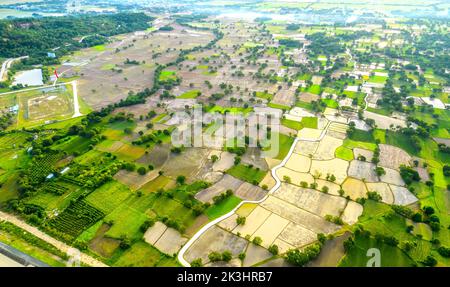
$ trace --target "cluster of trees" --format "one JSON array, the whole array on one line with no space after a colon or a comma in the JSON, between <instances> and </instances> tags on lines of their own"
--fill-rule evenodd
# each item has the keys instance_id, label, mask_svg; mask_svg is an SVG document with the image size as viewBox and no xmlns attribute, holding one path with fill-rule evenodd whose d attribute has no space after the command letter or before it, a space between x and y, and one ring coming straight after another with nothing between
<instances>
[{"instance_id":1,"label":"cluster of trees","mask_svg":"<svg viewBox=\"0 0 450 287\"><path fill-rule=\"evenodd\" d=\"M53 49L59 47L55 52L59 56L78 49L107 42L107 37L119 34L127 33L138 30L144 30L149 27L148 22L152 21L154 18L142 13L117 13L119 14L101 15L90 15L17 19L0 21L0 33L3 39L9 39L2 42L2 48L0 51L0 57L6 58L19 57L27 55L31 57L24 61L29 64L54 64L58 62L57 59L47 57L47 53ZM78 41L76 38L87 36L83 41Z\"/></svg>"},{"instance_id":2,"label":"cluster of trees","mask_svg":"<svg viewBox=\"0 0 450 287\"><path fill-rule=\"evenodd\" d=\"M4 131L5 130L13 123L14 119L13 114L11 113L6 113L4 114L0 114L0 131Z\"/></svg>"}]
</instances>

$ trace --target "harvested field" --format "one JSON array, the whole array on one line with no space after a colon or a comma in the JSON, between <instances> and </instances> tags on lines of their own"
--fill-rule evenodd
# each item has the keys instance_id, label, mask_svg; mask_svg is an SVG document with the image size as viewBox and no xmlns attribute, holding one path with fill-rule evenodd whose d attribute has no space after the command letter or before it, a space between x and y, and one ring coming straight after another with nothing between
<instances>
[{"instance_id":1,"label":"harvested field","mask_svg":"<svg viewBox=\"0 0 450 287\"><path fill-rule=\"evenodd\" d=\"M396 119L395 118L386 116L371 112L367 111L364 111L364 117L366 118L373 119L379 129L390 129L391 124L395 127L399 126L402 127L406 127L406 123L404 120Z\"/></svg>"},{"instance_id":2,"label":"harvested field","mask_svg":"<svg viewBox=\"0 0 450 287\"><path fill-rule=\"evenodd\" d=\"M342 183L342 188L345 192L344 195L346 196L350 196L351 199L355 200L359 198L367 198L367 190L365 184L360 180L359 180L352 178L347 178L343 184Z\"/></svg>"},{"instance_id":3,"label":"harvested field","mask_svg":"<svg viewBox=\"0 0 450 287\"><path fill-rule=\"evenodd\" d=\"M418 201L418 200L407 188L394 185L390 185L394 198L394 204L399 205L408 205Z\"/></svg>"},{"instance_id":4,"label":"harvested field","mask_svg":"<svg viewBox=\"0 0 450 287\"><path fill-rule=\"evenodd\" d=\"M293 170L299 172L308 172L310 168L311 163L311 159L308 157L294 153L290 156L290 157L288 161L286 162L285 167Z\"/></svg>"},{"instance_id":5,"label":"harvested field","mask_svg":"<svg viewBox=\"0 0 450 287\"><path fill-rule=\"evenodd\" d=\"M262 199L266 194L266 191L259 187L246 182L244 182L233 194L244 200L249 200L254 201Z\"/></svg>"},{"instance_id":6,"label":"harvested field","mask_svg":"<svg viewBox=\"0 0 450 287\"><path fill-rule=\"evenodd\" d=\"M260 205L270 211L279 215L314 232L317 233L323 233L328 234L337 231L339 228L339 226L329 222L319 216L313 214L303 210L278 198L273 196L270 196Z\"/></svg>"},{"instance_id":7,"label":"harvested field","mask_svg":"<svg viewBox=\"0 0 450 287\"><path fill-rule=\"evenodd\" d=\"M116 239L105 237L104 236L105 233L109 230L110 226L106 224L102 224L98 230L96 232L95 236L89 243L89 248L95 252L96 253L106 258L107 258L111 257L120 244L120 241Z\"/></svg>"},{"instance_id":8,"label":"harvested field","mask_svg":"<svg viewBox=\"0 0 450 287\"><path fill-rule=\"evenodd\" d=\"M233 190L233 192L235 191L242 185L243 181L237 179L230 175L225 174L223 178L215 184L208 188L199 192L195 195L195 198L203 202L208 202L212 203L213 197L225 192L229 189Z\"/></svg>"},{"instance_id":9,"label":"harvested field","mask_svg":"<svg viewBox=\"0 0 450 287\"><path fill-rule=\"evenodd\" d=\"M321 191L322 187L327 186L328 188L328 194L335 195L339 195L340 186L338 184L328 181L320 179L316 179L317 189Z\"/></svg>"},{"instance_id":10,"label":"harvested field","mask_svg":"<svg viewBox=\"0 0 450 287\"><path fill-rule=\"evenodd\" d=\"M239 225L233 230L233 234L238 232L244 237L247 235L252 235L265 221L271 214L271 212L264 208L260 206L257 206L246 218L246 223L243 225Z\"/></svg>"},{"instance_id":11,"label":"harvested field","mask_svg":"<svg viewBox=\"0 0 450 287\"><path fill-rule=\"evenodd\" d=\"M273 195L294 205L305 210L315 214L323 217L327 215L339 216L344 209L347 203L347 200L341 197L330 195L314 190L310 189L306 189L283 183L281 186Z\"/></svg>"},{"instance_id":12,"label":"harvested field","mask_svg":"<svg viewBox=\"0 0 450 287\"><path fill-rule=\"evenodd\" d=\"M314 232L300 225L291 222L283 231L280 235L278 239L283 241L296 248L304 246L317 240L317 234Z\"/></svg>"},{"instance_id":13,"label":"harvested field","mask_svg":"<svg viewBox=\"0 0 450 287\"><path fill-rule=\"evenodd\" d=\"M379 146L380 150L380 158L379 156L380 161L379 165L383 167L385 167L398 170L400 165L404 164L405 165L410 165L411 157L410 155L403 150L397 147L389 145L384 144L380 144Z\"/></svg>"},{"instance_id":14,"label":"harvested field","mask_svg":"<svg viewBox=\"0 0 450 287\"><path fill-rule=\"evenodd\" d=\"M302 92L297 99L303 102L310 103L319 99L320 97L318 95L306 92Z\"/></svg>"},{"instance_id":15,"label":"harvested field","mask_svg":"<svg viewBox=\"0 0 450 287\"><path fill-rule=\"evenodd\" d=\"M294 152L302 155L307 156L313 155L316 151L319 144L318 142L312 142L299 140L296 145Z\"/></svg>"},{"instance_id":16,"label":"harvested field","mask_svg":"<svg viewBox=\"0 0 450 287\"><path fill-rule=\"evenodd\" d=\"M165 175L176 177L180 175L183 175L192 180L201 179L203 174L198 174L204 164L208 159L209 150L200 148L185 148L187 149L180 154L176 155L172 153L162 168L165 172Z\"/></svg>"},{"instance_id":17,"label":"harvested field","mask_svg":"<svg viewBox=\"0 0 450 287\"><path fill-rule=\"evenodd\" d=\"M352 201L348 201L348 203L341 217L344 222L351 225L357 222L358 218L363 212L363 206L358 203Z\"/></svg>"},{"instance_id":18,"label":"harvested field","mask_svg":"<svg viewBox=\"0 0 450 287\"><path fill-rule=\"evenodd\" d=\"M244 252L248 244L248 242L244 239L239 237L216 226L213 226L204 233L201 237L197 239L187 251L184 257L189 263L198 258L201 258L203 262L208 262L208 254L213 251L220 252L226 251L230 251L234 257L237 257L240 253Z\"/></svg>"},{"instance_id":19,"label":"harvested field","mask_svg":"<svg viewBox=\"0 0 450 287\"><path fill-rule=\"evenodd\" d=\"M220 155L219 159L218 161L214 163L213 168L214 171L219 171L224 172L230 168L234 165L234 159L235 155L231 153L227 152L222 152Z\"/></svg>"},{"instance_id":20,"label":"harvested field","mask_svg":"<svg viewBox=\"0 0 450 287\"><path fill-rule=\"evenodd\" d=\"M186 242L187 238L182 237L178 231L172 228L167 228L160 238L158 239L154 245L157 249L166 254L170 256L172 256L177 253Z\"/></svg>"},{"instance_id":21,"label":"harvested field","mask_svg":"<svg viewBox=\"0 0 450 287\"><path fill-rule=\"evenodd\" d=\"M266 249L261 247L254 244L249 244L247 249L246 252L246 256L243 262L243 267L247 267L251 266L268 259L272 257L273 255Z\"/></svg>"},{"instance_id":22,"label":"harvested field","mask_svg":"<svg viewBox=\"0 0 450 287\"><path fill-rule=\"evenodd\" d=\"M396 170L388 168L384 168L386 174L381 176L380 179L382 181L387 183L401 186L405 185L405 184L399 172Z\"/></svg>"},{"instance_id":23,"label":"harvested field","mask_svg":"<svg viewBox=\"0 0 450 287\"><path fill-rule=\"evenodd\" d=\"M316 151L313 156L313 159L320 160L327 160L334 159L335 157L335 150L343 144L343 140L339 139L327 135L325 136L324 136L319 145Z\"/></svg>"},{"instance_id":24,"label":"harvested field","mask_svg":"<svg viewBox=\"0 0 450 287\"><path fill-rule=\"evenodd\" d=\"M313 160L310 171L314 175L317 171L320 175L320 178L326 179L327 174L334 175L336 179L335 183L340 184L347 178L347 169L349 165L347 161L340 159L334 159L330 160L323 161Z\"/></svg>"},{"instance_id":25,"label":"harvested field","mask_svg":"<svg viewBox=\"0 0 450 287\"><path fill-rule=\"evenodd\" d=\"M195 218L194 223L189 226L186 230L184 234L189 238L195 235L196 232L207 223L209 222L209 220L207 216L203 214Z\"/></svg>"},{"instance_id":26,"label":"harvested field","mask_svg":"<svg viewBox=\"0 0 450 287\"><path fill-rule=\"evenodd\" d=\"M343 244L343 242L349 238L351 234L348 232L343 235L335 238L331 240L328 240L322 248L321 252L318 257L307 264L306 266L311 267L334 267L338 266L340 260L345 254L345 250Z\"/></svg>"},{"instance_id":27,"label":"harvested field","mask_svg":"<svg viewBox=\"0 0 450 287\"><path fill-rule=\"evenodd\" d=\"M369 150L358 148L354 148L353 151L354 155L354 159L356 159L360 156L364 156L366 159L366 161L371 162L373 156L373 152Z\"/></svg>"},{"instance_id":28,"label":"harvested field","mask_svg":"<svg viewBox=\"0 0 450 287\"><path fill-rule=\"evenodd\" d=\"M366 183L366 184L368 191L377 192L382 198L382 202L389 204L393 204L394 202L394 198L391 190L389 187L389 185L383 182L379 182L381 183Z\"/></svg>"},{"instance_id":29,"label":"harvested field","mask_svg":"<svg viewBox=\"0 0 450 287\"><path fill-rule=\"evenodd\" d=\"M300 173L284 167L282 167L276 171L277 176L282 180L285 181L285 177L289 178L291 183L296 185L300 185L300 181L301 183L303 181L308 183L309 184L314 182L314 179L312 175L308 173Z\"/></svg>"},{"instance_id":30,"label":"harvested field","mask_svg":"<svg viewBox=\"0 0 450 287\"><path fill-rule=\"evenodd\" d=\"M234 214L224 220L220 221L217 225L222 228L226 230L231 232L237 225L236 219L237 221L238 215L236 214Z\"/></svg>"},{"instance_id":31,"label":"harvested field","mask_svg":"<svg viewBox=\"0 0 450 287\"><path fill-rule=\"evenodd\" d=\"M261 265L258 265L258 267L293 267L293 265L289 264L285 259L281 258L277 258L273 260L271 260ZM283 245L279 244L276 244L278 245L280 250L283 250L279 247Z\"/></svg>"},{"instance_id":32,"label":"harvested field","mask_svg":"<svg viewBox=\"0 0 450 287\"><path fill-rule=\"evenodd\" d=\"M261 245L266 248L270 248L269 247L277 237L290 222L287 219L283 218L276 214L272 213L266 220L253 234L251 238L252 239L256 237L261 237L262 241Z\"/></svg>"},{"instance_id":33,"label":"harvested field","mask_svg":"<svg viewBox=\"0 0 450 287\"><path fill-rule=\"evenodd\" d=\"M146 154L139 158L136 162L141 164L148 165L153 165L155 169L161 168L162 167L169 157L170 151L170 147L167 145L155 145L151 151L147 154Z\"/></svg>"},{"instance_id":34,"label":"harvested field","mask_svg":"<svg viewBox=\"0 0 450 287\"><path fill-rule=\"evenodd\" d=\"M153 245L159 240L166 230L167 228L167 226L161 222L157 221L152 227L148 228L144 235L144 241L150 244Z\"/></svg>"},{"instance_id":35,"label":"harvested field","mask_svg":"<svg viewBox=\"0 0 450 287\"><path fill-rule=\"evenodd\" d=\"M378 177L375 171L376 165L372 163L355 160L354 160L350 162L350 165L348 171L348 176L363 180L364 179L368 182L379 182Z\"/></svg>"},{"instance_id":36,"label":"harvested field","mask_svg":"<svg viewBox=\"0 0 450 287\"><path fill-rule=\"evenodd\" d=\"M132 172L124 170L120 170L114 177L114 179L115 179L123 184L127 185L131 190L136 190L140 188L146 184L147 183L157 178L158 176L158 172L154 170L155 171L148 172L144 175L140 175L140 174L136 172Z\"/></svg>"},{"instance_id":37,"label":"harvested field","mask_svg":"<svg viewBox=\"0 0 450 287\"><path fill-rule=\"evenodd\" d=\"M264 178L260 183L261 188L262 187L265 185L266 185L268 190L270 190L276 183L275 179L273 177L271 172L268 172Z\"/></svg>"},{"instance_id":38,"label":"harvested field","mask_svg":"<svg viewBox=\"0 0 450 287\"><path fill-rule=\"evenodd\" d=\"M299 129L297 136L298 138L308 140L318 140L323 131L321 130L308 128L304 128L300 130Z\"/></svg>"}]
</instances>

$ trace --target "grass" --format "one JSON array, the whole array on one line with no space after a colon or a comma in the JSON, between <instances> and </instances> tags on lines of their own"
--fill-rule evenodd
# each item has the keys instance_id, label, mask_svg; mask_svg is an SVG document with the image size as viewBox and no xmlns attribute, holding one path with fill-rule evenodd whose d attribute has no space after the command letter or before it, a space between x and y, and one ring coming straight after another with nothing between
<instances>
[{"instance_id":1,"label":"grass","mask_svg":"<svg viewBox=\"0 0 450 287\"><path fill-rule=\"evenodd\" d=\"M172 81L173 81L177 79L176 73L173 71L166 71L168 70L160 72L159 81L163 82Z\"/></svg>"},{"instance_id":2,"label":"grass","mask_svg":"<svg viewBox=\"0 0 450 287\"><path fill-rule=\"evenodd\" d=\"M349 139L355 141L373 143L375 143L375 140L371 132L356 129L349 135Z\"/></svg>"},{"instance_id":3,"label":"grass","mask_svg":"<svg viewBox=\"0 0 450 287\"><path fill-rule=\"evenodd\" d=\"M198 97L201 93L199 90L190 90L192 91L188 91L177 97L180 99L194 99Z\"/></svg>"},{"instance_id":4,"label":"grass","mask_svg":"<svg viewBox=\"0 0 450 287\"><path fill-rule=\"evenodd\" d=\"M208 109L208 112L212 113L216 113L226 114L224 113L237 114L241 113L243 114L247 114L253 111L253 108L251 107L246 108L242 107L225 107L217 106L217 105L213 107Z\"/></svg>"},{"instance_id":5,"label":"grass","mask_svg":"<svg viewBox=\"0 0 450 287\"><path fill-rule=\"evenodd\" d=\"M272 102L268 104L268 108L269 107L277 109L286 110L290 110L290 106L287 106L279 104L273 103Z\"/></svg>"},{"instance_id":6,"label":"grass","mask_svg":"<svg viewBox=\"0 0 450 287\"><path fill-rule=\"evenodd\" d=\"M131 191L127 186L120 183L116 181L110 181L94 191L86 197L86 200L92 205L107 214L111 212L115 209L125 200L131 195Z\"/></svg>"},{"instance_id":7,"label":"grass","mask_svg":"<svg viewBox=\"0 0 450 287\"><path fill-rule=\"evenodd\" d=\"M143 267L166 266L178 266L178 264L174 258L171 258L165 255L160 252L155 248L149 244L143 241L138 241L132 245L129 249L123 252L116 262L113 263L113 266L128 267Z\"/></svg>"},{"instance_id":8,"label":"grass","mask_svg":"<svg viewBox=\"0 0 450 287\"><path fill-rule=\"evenodd\" d=\"M259 169L248 166L242 164L238 164L227 170L227 173L237 178L248 182L254 184L259 184L264 178L267 172L268 171L263 171Z\"/></svg>"},{"instance_id":9,"label":"grass","mask_svg":"<svg viewBox=\"0 0 450 287\"><path fill-rule=\"evenodd\" d=\"M352 150L343 146L341 146L336 149L335 154L336 157L347 161L350 161L354 159L353 152Z\"/></svg>"},{"instance_id":10,"label":"grass","mask_svg":"<svg viewBox=\"0 0 450 287\"><path fill-rule=\"evenodd\" d=\"M308 128L317 129L318 127L318 121L317 117L303 117L301 122L303 126L303 127Z\"/></svg>"},{"instance_id":11,"label":"grass","mask_svg":"<svg viewBox=\"0 0 450 287\"><path fill-rule=\"evenodd\" d=\"M281 121L281 123L282 125L295 130L300 130L304 128L303 124L300 122L283 118Z\"/></svg>"},{"instance_id":12,"label":"grass","mask_svg":"<svg viewBox=\"0 0 450 287\"><path fill-rule=\"evenodd\" d=\"M105 217L105 222L109 222L112 221L113 223L112 227L104 235L114 238L119 239L124 235L131 239L137 239L142 236L142 232L140 231L140 227L149 217L143 213L132 208L125 203L116 208L112 213Z\"/></svg>"},{"instance_id":13,"label":"grass","mask_svg":"<svg viewBox=\"0 0 450 287\"><path fill-rule=\"evenodd\" d=\"M346 138L343 143L343 146L349 149L359 148L366 149L373 151L376 149L377 145L374 143L363 142L350 140L351 139Z\"/></svg>"},{"instance_id":14,"label":"grass","mask_svg":"<svg viewBox=\"0 0 450 287\"><path fill-rule=\"evenodd\" d=\"M270 100L268 101L272 100L273 96L272 94L264 92L256 92L255 95L256 93L256 97L268 100Z\"/></svg>"},{"instance_id":15,"label":"grass","mask_svg":"<svg viewBox=\"0 0 450 287\"><path fill-rule=\"evenodd\" d=\"M331 99L322 99L321 101L325 103L327 106L327 107L336 109L337 107L338 109L339 105L335 100Z\"/></svg>"},{"instance_id":16,"label":"grass","mask_svg":"<svg viewBox=\"0 0 450 287\"><path fill-rule=\"evenodd\" d=\"M377 242L376 239L359 236L355 236L355 245L350 251L343 259L338 266L345 267L366 267L367 263L371 257L366 256L367 252L370 248L376 248L380 251L381 267L405 267L414 265L414 261L406 255L403 251L396 247L390 246L384 243Z\"/></svg>"},{"instance_id":17,"label":"grass","mask_svg":"<svg viewBox=\"0 0 450 287\"><path fill-rule=\"evenodd\" d=\"M205 212L209 220L213 220L229 212L238 205L241 201L241 199L233 195L228 197L224 200L218 204L216 206L215 204L209 207Z\"/></svg>"},{"instance_id":18,"label":"grass","mask_svg":"<svg viewBox=\"0 0 450 287\"><path fill-rule=\"evenodd\" d=\"M105 51L106 49L105 45L96 45L98 46L93 46L92 48L97 51L102 52L100 51Z\"/></svg>"},{"instance_id":19,"label":"grass","mask_svg":"<svg viewBox=\"0 0 450 287\"><path fill-rule=\"evenodd\" d=\"M155 192L159 189L161 188L165 188L168 184L172 182L172 180L166 176L160 175L155 179L147 183L143 186L141 188L142 191L147 192Z\"/></svg>"},{"instance_id":20,"label":"grass","mask_svg":"<svg viewBox=\"0 0 450 287\"><path fill-rule=\"evenodd\" d=\"M310 86L306 91L313 94L319 95L321 92L321 86L316 84L314 84Z\"/></svg>"}]
</instances>

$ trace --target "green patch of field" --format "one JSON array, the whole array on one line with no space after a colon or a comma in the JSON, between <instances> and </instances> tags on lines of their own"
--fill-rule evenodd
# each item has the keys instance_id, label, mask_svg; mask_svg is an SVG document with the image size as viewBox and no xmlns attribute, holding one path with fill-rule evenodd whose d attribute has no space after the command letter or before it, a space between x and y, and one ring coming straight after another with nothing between
<instances>
[{"instance_id":1,"label":"green patch of field","mask_svg":"<svg viewBox=\"0 0 450 287\"><path fill-rule=\"evenodd\" d=\"M373 133L373 138L376 140L380 140L378 141L382 144L385 144L386 142L386 131L384 130L378 129L374 129L372 135Z\"/></svg>"},{"instance_id":2,"label":"green patch of field","mask_svg":"<svg viewBox=\"0 0 450 287\"><path fill-rule=\"evenodd\" d=\"M125 200L131 195L131 192L127 186L120 183L116 181L110 181L94 191L86 197L86 201L95 207L107 214L111 212L115 209Z\"/></svg>"},{"instance_id":3,"label":"green patch of field","mask_svg":"<svg viewBox=\"0 0 450 287\"><path fill-rule=\"evenodd\" d=\"M198 97L201 93L199 90L193 90L186 92L176 98L183 99L194 99Z\"/></svg>"},{"instance_id":4,"label":"green patch of field","mask_svg":"<svg viewBox=\"0 0 450 287\"><path fill-rule=\"evenodd\" d=\"M81 154L89 150L89 146L91 145L91 141L88 139L83 137L77 136L73 136L65 139L59 143L58 143L52 147L54 150L58 150L63 151L69 154L75 154L73 153Z\"/></svg>"},{"instance_id":5,"label":"green patch of field","mask_svg":"<svg viewBox=\"0 0 450 287\"><path fill-rule=\"evenodd\" d=\"M317 117L303 117L301 122L303 126L303 127L308 128L317 129L318 127L318 121Z\"/></svg>"},{"instance_id":6,"label":"green patch of field","mask_svg":"<svg viewBox=\"0 0 450 287\"><path fill-rule=\"evenodd\" d=\"M347 161L350 161L354 159L353 152L352 150L343 146L336 148L335 155L336 157Z\"/></svg>"},{"instance_id":7,"label":"green patch of field","mask_svg":"<svg viewBox=\"0 0 450 287\"><path fill-rule=\"evenodd\" d=\"M271 99L272 101L273 96L272 94L264 92L255 92L255 96L259 98L265 99L270 101Z\"/></svg>"},{"instance_id":8,"label":"green patch of field","mask_svg":"<svg viewBox=\"0 0 450 287\"><path fill-rule=\"evenodd\" d=\"M311 85L308 89L307 87L306 91L313 94L320 95L321 91L321 86L316 84Z\"/></svg>"},{"instance_id":9,"label":"green patch of field","mask_svg":"<svg viewBox=\"0 0 450 287\"><path fill-rule=\"evenodd\" d=\"M117 66L114 64L109 64L111 63L107 64L106 64L101 67L101 70L104 71L112 70Z\"/></svg>"},{"instance_id":10,"label":"green patch of field","mask_svg":"<svg viewBox=\"0 0 450 287\"><path fill-rule=\"evenodd\" d=\"M84 231L81 235L77 237L77 241L87 243L93 239L97 233L98 229L102 226L103 222L103 220L99 220L99 221Z\"/></svg>"},{"instance_id":11,"label":"green patch of field","mask_svg":"<svg viewBox=\"0 0 450 287\"><path fill-rule=\"evenodd\" d=\"M272 147L269 140L261 143L263 147L263 151L268 153L267 157L268 156L272 157L276 159L283 160L287 155L294 141L294 138L284 134L272 132L271 137L271 138L278 137L278 147ZM276 154L271 154L271 149L274 149L275 153Z\"/></svg>"},{"instance_id":12,"label":"green patch of field","mask_svg":"<svg viewBox=\"0 0 450 287\"><path fill-rule=\"evenodd\" d=\"M268 104L268 108L269 107L277 109L280 109L286 111L286 110L290 110L291 107L289 106L287 106L279 104L273 103L272 102Z\"/></svg>"},{"instance_id":13,"label":"green patch of field","mask_svg":"<svg viewBox=\"0 0 450 287\"><path fill-rule=\"evenodd\" d=\"M300 122L283 118L281 121L281 123L282 125L295 130L300 130L304 128L303 124Z\"/></svg>"},{"instance_id":14,"label":"green patch of field","mask_svg":"<svg viewBox=\"0 0 450 287\"><path fill-rule=\"evenodd\" d=\"M375 140L371 132L356 129L349 135L349 139L355 141L373 143L375 143Z\"/></svg>"},{"instance_id":15,"label":"green patch of field","mask_svg":"<svg viewBox=\"0 0 450 287\"><path fill-rule=\"evenodd\" d=\"M127 144L123 144L118 150L113 153L117 155L117 157L120 159L128 161L134 161L138 159L144 155L145 153L145 149L141 147Z\"/></svg>"},{"instance_id":16,"label":"green patch of field","mask_svg":"<svg viewBox=\"0 0 450 287\"><path fill-rule=\"evenodd\" d=\"M364 142L354 141L347 138L346 138L343 143L343 146L349 149L359 148L366 149L373 151L376 149L377 145L374 143Z\"/></svg>"},{"instance_id":17,"label":"green patch of field","mask_svg":"<svg viewBox=\"0 0 450 287\"><path fill-rule=\"evenodd\" d=\"M173 71L168 71L166 70L161 72L159 77L159 81L164 82L171 81L175 81L177 78L176 73Z\"/></svg>"},{"instance_id":18,"label":"green patch of field","mask_svg":"<svg viewBox=\"0 0 450 287\"><path fill-rule=\"evenodd\" d=\"M334 99L330 99L324 98L326 99L321 99L321 101L325 103L327 107L335 109L339 107L339 105Z\"/></svg>"},{"instance_id":19,"label":"green patch of field","mask_svg":"<svg viewBox=\"0 0 450 287\"><path fill-rule=\"evenodd\" d=\"M81 195L84 191L83 189L67 183L63 182L59 182L58 185L61 185L69 189L69 191L62 195L57 195L49 192L39 191L36 195L26 198L25 202L29 204L33 204L39 206L43 208L47 211L59 210L59 211L63 210L69 206L71 201Z\"/></svg>"},{"instance_id":20,"label":"green patch of field","mask_svg":"<svg viewBox=\"0 0 450 287\"><path fill-rule=\"evenodd\" d=\"M144 267L167 266L179 266L175 259L167 256L158 251L158 250L149 244L143 241L138 241L132 245L129 249L123 252L116 262L114 262L113 266L124 267Z\"/></svg>"},{"instance_id":21,"label":"green patch of field","mask_svg":"<svg viewBox=\"0 0 450 287\"><path fill-rule=\"evenodd\" d=\"M242 107L225 107L217 106L217 105L213 107L209 109L208 108L208 112L213 113L217 112L223 114L228 113L233 114L237 114L241 113L243 114L247 114L253 111L253 108L251 107L246 108Z\"/></svg>"},{"instance_id":22,"label":"green patch of field","mask_svg":"<svg viewBox=\"0 0 450 287\"><path fill-rule=\"evenodd\" d=\"M235 196L233 195L228 197L217 205L215 204L209 207L205 212L208 217L209 220L213 220L229 212L239 204L242 200Z\"/></svg>"},{"instance_id":23,"label":"green patch of field","mask_svg":"<svg viewBox=\"0 0 450 287\"><path fill-rule=\"evenodd\" d=\"M307 110L311 111L312 109L312 104L310 103L305 102L301 101L297 101L295 105L295 106L306 109Z\"/></svg>"},{"instance_id":24,"label":"green patch of field","mask_svg":"<svg viewBox=\"0 0 450 287\"><path fill-rule=\"evenodd\" d=\"M162 188L163 189L168 185L174 181L170 179L171 178L161 175L155 179L147 183L139 189L145 192L156 192L157 190Z\"/></svg>"},{"instance_id":25,"label":"green patch of field","mask_svg":"<svg viewBox=\"0 0 450 287\"><path fill-rule=\"evenodd\" d=\"M106 49L105 45L96 45L98 46L93 46L92 49L94 49L96 51L101 52L106 50Z\"/></svg>"},{"instance_id":26,"label":"green patch of field","mask_svg":"<svg viewBox=\"0 0 450 287\"><path fill-rule=\"evenodd\" d=\"M237 178L248 182L256 185L260 183L266 175L267 171L263 171L257 168L250 167L242 164L238 164L227 170L227 173Z\"/></svg>"},{"instance_id":27,"label":"green patch of field","mask_svg":"<svg viewBox=\"0 0 450 287\"><path fill-rule=\"evenodd\" d=\"M415 265L414 261L406 255L403 251L396 247L391 246L384 243L377 242L376 239L359 236L355 236L355 245L350 251L342 260L338 266L345 267L366 267L368 261L371 258L367 256L367 251L371 248L376 248L380 250L381 256L381 267L410 267Z\"/></svg>"},{"instance_id":28,"label":"green patch of field","mask_svg":"<svg viewBox=\"0 0 450 287\"><path fill-rule=\"evenodd\" d=\"M150 121L153 123L158 123L164 119L167 115L166 113L161 113L163 114L160 114L155 117Z\"/></svg>"},{"instance_id":29,"label":"green patch of field","mask_svg":"<svg viewBox=\"0 0 450 287\"><path fill-rule=\"evenodd\" d=\"M140 238L142 236L142 232L140 231L140 227L148 218L148 216L141 212L131 207L127 204L123 203L107 216L105 218L105 222L113 222L112 226L105 234L106 236L118 239L120 239L123 235L132 240Z\"/></svg>"},{"instance_id":30,"label":"green patch of field","mask_svg":"<svg viewBox=\"0 0 450 287\"><path fill-rule=\"evenodd\" d=\"M391 115L391 111L386 109L374 108L368 107L367 110L368 111L379 114L387 116L390 116Z\"/></svg>"}]
</instances>

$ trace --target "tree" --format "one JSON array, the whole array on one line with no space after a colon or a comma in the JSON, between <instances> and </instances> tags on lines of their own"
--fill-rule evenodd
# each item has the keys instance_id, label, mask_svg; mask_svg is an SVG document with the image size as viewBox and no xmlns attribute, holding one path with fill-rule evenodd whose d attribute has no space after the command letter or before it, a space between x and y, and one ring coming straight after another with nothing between
<instances>
[{"instance_id":1,"label":"tree","mask_svg":"<svg viewBox=\"0 0 450 287\"><path fill-rule=\"evenodd\" d=\"M262 240L261 237L257 236L255 237L254 237L252 241L253 243L253 244L257 245L261 245L262 244Z\"/></svg>"},{"instance_id":2,"label":"tree","mask_svg":"<svg viewBox=\"0 0 450 287\"><path fill-rule=\"evenodd\" d=\"M147 171L145 167L139 167L137 170L137 172L141 175L145 175Z\"/></svg>"},{"instance_id":3,"label":"tree","mask_svg":"<svg viewBox=\"0 0 450 287\"><path fill-rule=\"evenodd\" d=\"M182 175L181 175L177 177L176 180L177 184L182 185L185 183L186 179L186 177Z\"/></svg>"},{"instance_id":4,"label":"tree","mask_svg":"<svg viewBox=\"0 0 450 287\"><path fill-rule=\"evenodd\" d=\"M198 259L193 260L190 265L192 266L190 267L201 267L203 266L202 259L200 258L196 258Z\"/></svg>"},{"instance_id":5,"label":"tree","mask_svg":"<svg viewBox=\"0 0 450 287\"><path fill-rule=\"evenodd\" d=\"M238 216L236 220L236 223L239 225L244 225L246 221L246 217Z\"/></svg>"},{"instance_id":6,"label":"tree","mask_svg":"<svg viewBox=\"0 0 450 287\"><path fill-rule=\"evenodd\" d=\"M379 177L384 175L386 174L386 170L385 172L384 168L377 166L375 169L375 171L378 177L379 175Z\"/></svg>"},{"instance_id":7,"label":"tree","mask_svg":"<svg viewBox=\"0 0 450 287\"><path fill-rule=\"evenodd\" d=\"M277 245L273 244L270 247L269 245L268 251L274 255L278 255L279 251L279 249Z\"/></svg>"},{"instance_id":8,"label":"tree","mask_svg":"<svg viewBox=\"0 0 450 287\"><path fill-rule=\"evenodd\" d=\"M228 251L224 251L222 254L222 261L229 262L232 258L232 254L231 252L227 250Z\"/></svg>"},{"instance_id":9,"label":"tree","mask_svg":"<svg viewBox=\"0 0 450 287\"><path fill-rule=\"evenodd\" d=\"M212 155L211 158L212 162L214 163L220 158L216 155Z\"/></svg>"}]
</instances>

